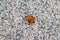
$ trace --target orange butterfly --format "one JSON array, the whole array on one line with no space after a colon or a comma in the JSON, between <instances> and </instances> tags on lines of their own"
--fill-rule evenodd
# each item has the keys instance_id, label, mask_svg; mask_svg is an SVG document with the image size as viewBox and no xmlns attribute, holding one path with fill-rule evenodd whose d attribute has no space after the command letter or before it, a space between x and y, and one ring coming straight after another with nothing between
<instances>
[{"instance_id":1,"label":"orange butterfly","mask_svg":"<svg viewBox=\"0 0 60 40\"><path fill-rule=\"evenodd\" d=\"M32 16L25 16L25 18L29 23L30 24L34 23L35 22L35 18Z\"/></svg>"}]
</instances>

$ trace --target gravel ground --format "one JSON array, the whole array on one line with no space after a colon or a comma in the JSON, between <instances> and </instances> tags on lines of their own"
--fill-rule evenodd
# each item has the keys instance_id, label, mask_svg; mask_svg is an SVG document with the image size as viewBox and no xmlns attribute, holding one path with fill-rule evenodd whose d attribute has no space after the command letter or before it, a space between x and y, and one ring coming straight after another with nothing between
<instances>
[{"instance_id":1,"label":"gravel ground","mask_svg":"<svg viewBox=\"0 0 60 40\"><path fill-rule=\"evenodd\" d=\"M60 0L0 0L0 40L60 40ZM31 15L35 17L35 23L34 23L30 25L29 24L25 19L25 16L29 16L27 15Z\"/></svg>"}]
</instances>

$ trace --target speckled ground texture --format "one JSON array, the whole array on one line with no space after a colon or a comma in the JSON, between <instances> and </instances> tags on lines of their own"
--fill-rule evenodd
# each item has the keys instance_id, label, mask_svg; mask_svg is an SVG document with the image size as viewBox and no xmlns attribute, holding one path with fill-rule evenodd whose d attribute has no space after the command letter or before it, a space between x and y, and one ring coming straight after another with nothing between
<instances>
[{"instance_id":1,"label":"speckled ground texture","mask_svg":"<svg viewBox=\"0 0 60 40\"><path fill-rule=\"evenodd\" d=\"M60 0L0 0L0 40L60 40ZM25 19L25 16L29 16L27 15L31 15L35 17L35 23L34 23L30 25L29 24Z\"/></svg>"}]
</instances>

